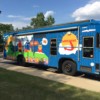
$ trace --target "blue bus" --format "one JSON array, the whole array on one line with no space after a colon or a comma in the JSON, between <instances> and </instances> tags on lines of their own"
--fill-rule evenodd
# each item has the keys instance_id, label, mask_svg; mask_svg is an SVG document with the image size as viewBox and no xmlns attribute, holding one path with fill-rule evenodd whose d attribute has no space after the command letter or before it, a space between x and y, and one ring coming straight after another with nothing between
<instances>
[{"instance_id":1,"label":"blue bus","mask_svg":"<svg viewBox=\"0 0 100 100\"><path fill-rule=\"evenodd\" d=\"M77 71L82 72L84 72L92 74L100 75L100 21L98 21L91 19L93 20L87 20L74 22L57 25L35 29L19 31L20 32L13 32L4 34L5 45L4 48L4 58L11 60L15 60L20 65L25 65L26 63L30 63L46 65L47 68L50 67L56 68L57 69L65 74L70 75L75 75Z\"/></svg>"}]
</instances>

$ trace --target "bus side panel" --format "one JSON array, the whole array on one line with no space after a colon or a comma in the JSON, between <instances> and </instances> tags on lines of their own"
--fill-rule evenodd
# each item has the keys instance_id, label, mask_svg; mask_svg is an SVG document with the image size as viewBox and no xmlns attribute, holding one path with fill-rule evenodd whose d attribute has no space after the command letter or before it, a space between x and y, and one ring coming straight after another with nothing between
<instances>
[{"instance_id":1,"label":"bus side panel","mask_svg":"<svg viewBox=\"0 0 100 100\"><path fill-rule=\"evenodd\" d=\"M62 32L58 31L60 32L49 33L47 37L48 37L49 42L48 47L49 45L48 49L49 53L48 51L49 55L49 66L54 66L52 67L58 68L59 66L59 60L64 58L69 59L71 59L77 63L78 59L78 29L75 30L61 31Z\"/></svg>"}]
</instances>

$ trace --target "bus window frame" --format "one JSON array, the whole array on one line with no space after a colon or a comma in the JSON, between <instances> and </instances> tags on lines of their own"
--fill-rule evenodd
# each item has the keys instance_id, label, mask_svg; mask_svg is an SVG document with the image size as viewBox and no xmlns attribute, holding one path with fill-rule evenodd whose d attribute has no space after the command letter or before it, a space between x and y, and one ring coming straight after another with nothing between
<instances>
[{"instance_id":1,"label":"bus window frame","mask_svg":"<svg viewBox=\"0 0 100 100\"><path fill-rule=\"evenodd\" d=\"M82 49L83 53L83 58L87 58L91 59L94 58L94 36L85 36L83 38L83 45ZM84 39L87 38L91 38L92 37L93 39L93 46L91 47L84 47ZM93 57L88 57L84 56L84 48L90 49L89 48L93 49Z\"/></svg>"}]
</instances>

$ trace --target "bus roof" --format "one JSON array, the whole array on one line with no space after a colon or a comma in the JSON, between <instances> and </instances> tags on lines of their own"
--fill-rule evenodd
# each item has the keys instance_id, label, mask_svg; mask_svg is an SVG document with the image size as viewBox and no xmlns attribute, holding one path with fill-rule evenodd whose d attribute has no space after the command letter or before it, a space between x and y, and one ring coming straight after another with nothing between
<instances>
[{"instance_id":1,"label":"bus roof","mask_svg":"<svg viewBox=\"0 0 100 100\"><path fill-rule=\"evenodd\" d=\"M9 35L13 34L14 35L20 35L31 34L40 33L51 32L65 30L71 29L75 29L79 27L80 26L84 26L92 23L93 24L100 24L100 21L98 21L91 19L92 20L88 20L78 21L72 22L61 24L50 26L40 28L27 30L18 31L17 33L17 31L13 32L6 33L5 32L4 37L9 34Z\"/></svg>"}]
</instances>

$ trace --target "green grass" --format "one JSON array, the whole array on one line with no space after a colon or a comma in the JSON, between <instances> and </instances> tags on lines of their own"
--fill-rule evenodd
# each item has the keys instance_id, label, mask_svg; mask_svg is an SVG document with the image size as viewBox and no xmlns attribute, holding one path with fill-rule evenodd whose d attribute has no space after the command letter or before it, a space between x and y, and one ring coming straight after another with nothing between
<instances>
[{"instance_id":1,"label":"green grass","mask_svg":"<svg viewBox=\"0 0 100 100\"><path fill-rule=\"evenodd\" d=\"M98 93L92 92L77 88L67 85L62 84L57 82L46 80L38 77L27 75L21 73L10 71L3 69L0 68L0 100L100 100L100 93Z\"/></svg>"}]
</instances>

